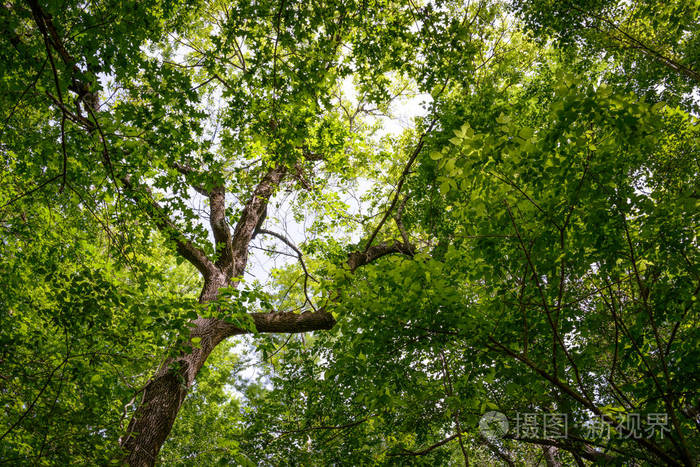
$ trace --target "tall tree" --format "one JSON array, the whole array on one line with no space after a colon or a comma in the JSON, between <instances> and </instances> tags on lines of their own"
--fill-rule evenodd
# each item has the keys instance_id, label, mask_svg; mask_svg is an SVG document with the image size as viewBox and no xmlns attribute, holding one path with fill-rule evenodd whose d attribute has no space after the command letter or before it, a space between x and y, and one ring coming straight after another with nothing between
<instances>
[{"instance_id":1,"label":"tall tree","mask_svg":"<svg viewBox=\"0 0 700 467\"><path fill-rule=\"evenodd\" d=\"M7 3L1 14L3 187L0 193L3 265L3 344L2 396L8 421L1 435L7 459L40 460L57 447L59 426L42 427L41 418L92 410L73 423L79 436L55 461L90 460L88 446L119 438L128 465L154 465L189 392L196 387L192 407L212 400L211 417L233 417L235 403L227 400L218 377L198 376L212 353L222 353L230 336L335 330L304 341L259 337L262 353L278 362L272 389L248 387L246 397L255 404L240 445L257 462L366 463L424 459L426 463L501 461L509 465L542 457L550 464L623 461L693 465L697 440L697 231L698 127L691 93L697 90L697 9L680 5L516 3L525 25L541 37L557 34L559 48L532 42L501 3L488 1L194 2L28 2ZM570 437L515 431L495 441L477 430L480 415L495 408L503 413L558 412L571 416ZM267 292L245 276L255 238L288 250L297 263L273 274L278 293ZM425 115L400 136L380 138L375 124L402 95L419 92L426 99ZM637 436L633 415L666 415L664 437ZM289 206L298 219L314 216L298 245L284 231L281 213ZM190 449L211 460L200 439L186 439L163 456ZM585 432L595 420L619 434L610 441ZM355 190L363 193L356 215L338 195ZM189 412L177 431L187 437L195 423ZM116 456L105 447L91 462L106 463ZM231 461L245 462L236 447L226 445ZM90 420L112 421L110 428L97 428Z\"/></svg>"},{"instance_id":2,"label":"tall tree","mask_svg":"<svg viewBox=\"0 0 700 467\"><path fill-rule=\"evenodd\" d=\"M226 337L253 331L293 333L332 328L336 320L324 307L297 313L276 311L242 314L231 307L231 291L238 287L246 268L252 237L271 233L262 228L270 201L282 186L308 190L307 177L315 173L316 192L321 193L330 178L340 176L351 183L376 156L362 144L358 119L369 105L383 106L391 97L392 74L416 81L423 90L439 89L482 45L470 43L469 31L489 17L482 5L454 15L447 11L458 5L417 6L399 2L354 3L244 2L238 4L150 2L56 3L44 4L34 1L10 3L3 11L4 39L3 60L9 73L4 81L3 106L6 111L3 133L5 163L13 180L4 196L3 209L10 220L25 200L44 192L58 192L59 198L75 195L78 208L105 203L105 228L118 230L112 244L125 260L141 251L133 241L155 226L173 249L199 271L203 281L196 317L191 320L185 340L142 389L137 406L122 441L131 465L151 465L166 438L187 392L211 351ZM412 254L412 248L403 242L380 243L374 232L362 250L348 256L347 267L352 271L390 253ZM359 106L350 113L336 97L349 77L357 83ZM189 201L199 196L206 203L209 232L199 223ZM42 155L30 161L28 153Z\"/></svg>"}]
</instances>

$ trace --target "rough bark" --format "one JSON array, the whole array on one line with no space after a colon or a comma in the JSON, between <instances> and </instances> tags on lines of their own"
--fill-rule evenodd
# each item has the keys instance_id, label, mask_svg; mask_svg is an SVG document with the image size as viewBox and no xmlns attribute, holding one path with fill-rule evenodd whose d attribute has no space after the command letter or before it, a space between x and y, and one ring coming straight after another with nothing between
<instances>
[{"instance_id":1,"label":"rough bark","mask_svg":"<svg viewBox=\"0 0 700 467\"><path fill-rule=\"evenodd\" d=\"M198 348L193 347L190 352L177 358L167 360L143 390L141 400L129 424L126 435L121 441L122 446L128 453L126 461L130 466L150 466L155 464L160 449L170 433L178 412L188 391L208 356L218 343L226 337L218 320L197 319L193 321L190 338L201 337ZM224 284L223 275L219 275L216 280L206 280L200 299L202 303L216 298L217 290Z\"/></svg>"},{"instance_id":2,"label":"rough bark","mask_svg":"<svg viewBox=\"0 0 700 467\"><path fill-rule=\"evenodd\" d=\"M391 244L383 242L375 246L371 246L364 251L359 251L351 253L348 257L347 263L350 268L351 272L353 272L360 267L370 263L379 258L391 254L403 254L411 257L415 252L415 247L408 243L404 243L397 241L393 241Z\"/></svg>"},{"instance_id":3,"label":"rough bark","mask_svg":"<svg viewBox=\"0 0 700 467\"><path fill-rule=\"evenodd\" d=\"M558 449L554 446L543 446L541 447L543 454L547 467L560 467L562 466L561 462L557 459Z\"/></svg>"}]
</instances>

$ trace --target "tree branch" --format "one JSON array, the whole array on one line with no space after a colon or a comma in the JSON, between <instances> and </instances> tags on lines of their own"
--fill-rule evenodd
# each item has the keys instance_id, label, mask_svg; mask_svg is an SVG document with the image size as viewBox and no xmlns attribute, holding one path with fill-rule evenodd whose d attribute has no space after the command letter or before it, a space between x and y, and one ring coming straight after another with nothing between
<instances>
[{"instance_id":1,"label":"tree branch","mask_svg":"<svg viewBox=\"0 0 700 467\"><path fill-rule=\"evenodd\" d=\"M233 238L228 224L226 219L225 200L225 190L222 186L213 188L209 196L210 206L210 224L215 241L215 245L218 258L215 263L217 267L223 271L231 268L234 260L232 245Z\"/></svg>"},{"instance_id":2,"label":"tree branch","mask_svg":"<svg viewBox=\"0 0 700 467\"><path fill-rule=\"evenodd\" d=\"M535 444L546 447L554 447L565 450L591 461L595 462L598 461L611 462L617 459L616 458L604 452L596 450L595 448L590 445L582 443L580 446L563 442L557 442L556 440L525 437L518 437L514 435L506 435L505 438L525 443Z\"/></svg>"},{"instance_id":3,"label":"tree branch","mask_svg":"<svg viewBox=\"0 0 700 467\"><path fill-rule=\"evenodd\" d=\"M77 94L86 105L87 110L96 112L99 108L99 100L96 92L91 91L89 84L73 77L77 75L79 76L83 74L77 65L77 61L65 48L51 17L44 12L37 0L28 0L35 23L45 37L47 42L59 55L66 66L72 71L71 82L69 89Z\"/></svg>"},{"instance_id":4,"label":"tree branch","mask_svg":"<svg viewBox=\"0 0 700 467\"><path fill-rule=\"evenodd\" d=\"M412 451L405 449L400 453L390 455L394 456L421 456L426 454L435 449L448 443L453 440L458 438L458 434L454 434L426 448L419 451Z\"/></svg>"},{"instance_id":5,"label":"tree branch","mask_svg":"<svg viewBox=\"0 0 700 467\"><path fill-rule=\"evenodd\" d=\"M226 266L224 273L228 280L229 278L242 275L247 263L249 243L253 236L260 220L266 212L269 199L278 185L280 184L287 171L286 167L279 165L269 169L267 173L263 178L255 189L250 199L246 204L242 212L233 234L231 249L232 263Z\"/></svg>"},{"instance_id":6,"label":"tree branch","mask_svg":"<svg viewBox=\"0 0 700 467\"><path fill-rule=\"evenodd\" d=\"M257 332L262 333L301 333L319 330L329 330L337 323L330 312L323 310L315 312L297 313L287 312L251 313L247 315L253 320ZM229 323L220 322L223 327L223 334L227 337L249 333L249 331Z\"/></svg>"},{"instance_id":7,"label":"tree branch","mask_svg":"<svg viewBox=\"0 0 700 467\"><path fill-rule=\"evenodd\" d=\"M413 245L404 243L395 240L391 245L383 241L378 245L367 248L363 251L357 251L349 254L347 263L350 267L351 272L353 272L360 267L368 264L384 256L395 253L403 254L409 256L413 256L415 253L415 248Z\"/></svg>"},{"instance_id":8,"label":"tree branch","mask_svg":"<svg viewBox=\"0 0 700 467\"><path fill-rule=\"evenodd\" d=\"M186 165L175 162L172 164L172 168L173 168L185 176L186 179L193 174L197 174L196 170ZM188 179L188 184L196 191L201 194L205 196L210 196L210 190L208 190L204 187L200 185L192 183Z\"/></svg>"},{"instance_id":9,"label":"tree branch","mask_svg":"<svg viewBox=\"0 0 700 467\"><path fill-rule=\"evenodd\" d=\"M280 240L293 250L296 254L303 270L305 275L303 287L306 300L313 309L317 311L310 298L308 292L308 277L317 282L318 282L314 277L310 275L303 259L303 255L301 251L295 246L293 242L285 237L285 236L269 230L263 229L258 228L256 233L260 233L269 235L274 237Z\"/></svg>"},{"instance_id":10,"label":"tree branch","mask_svg":"<svg viewBox=\"0 0 700 467\"><path fill-rule=\"evenodd\" d=\"M431 132L437 121L438 120L434 119L420 137L419 141L401 173L395 192L389 207L388 207L379 223L370 236L365 247L365 253L369 250L374 240L396 205L399 199L403 185L404 184L412 166L422 149L425 143L425 136Z\"/></svg>"},{"instance_id":11,"label":"tree branch","mask_svg":"<svg viewBox=\"0 0 700 467\"><path fill-rule=\"evenodd\" d=\"M502 449L495 443L486 436L480 436L480 440L487 446L491 449L491 451L504 461L509 467L515 467L515 463L512 458L508 452Z\"/></svg>"},{"instance_id":12,"label":"tree branch","mask_svg":"<svg viewBox=\"0 0 700 467\"><path fill-rule=\"evenodd\" d=\"M129 190L131 199L138 203L139 199L138 193L140 188L147 195L151 208L147 213L160 231L176 244L177 252L197 268L204 277L206 281L215 275L217 271L216 267L203 251L195 245L181 233L168 217L164 210L152 197L150 190L147 186L138 186L132 181L130 175L122 178L123 185Z\"/></svg>"}]
</instances>

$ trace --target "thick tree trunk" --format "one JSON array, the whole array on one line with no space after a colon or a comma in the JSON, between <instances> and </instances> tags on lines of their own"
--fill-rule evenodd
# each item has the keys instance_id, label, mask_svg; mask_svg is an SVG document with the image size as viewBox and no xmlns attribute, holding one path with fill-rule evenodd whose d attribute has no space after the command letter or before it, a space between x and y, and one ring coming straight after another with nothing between
<instances>
[{"instance_id":1,"label":"thick tree trunk","mask_svg":"<svg viewBox=\"0 0 700 467\"><path fill-rule=\"evenodd\" d=\"M547 467L561 467L562 465L558 458L558 448L554 446L543 446L541 447Z\"/></svg>"},{"instance_id":2,"label":"thick tree trunk","mask_svg":"<svg viewBox=\"0 0 700 467\"><path fill-rule=\"evenodd\" d=\"M130 466L152 466L156 461L160 449L170 433L178 412L196 376L214 347L226 337L226 330L230 331L231 326L219 320L198 319L193 323L195 326L191 333L191 337L201 337L199 348L193 348L191 352L181 357L167 361L144 389L142 399L133 416L122 444L128 453L127 462Z\"/></svg>"},{"instance_id":3,"label":"thick tree trunk","mask_svg":"<svg viewBox=\"0 0 700 467\"><path fill-rule=\"evenodd\" d=\"M178 412L188 391L212 350L224 339L231 336L247 332L221 320L209 319L196 319L190 337L200 337L199 347L184 356L168 361L145 388L142 399L129 425L127 435L122 442L122 446L128 453L126 461L131 467L152 466L156 461L160 449L170 433ZM335 321L330 313L321 311L312 313L255 313L251 315L258 331L266 332L295 333L329 329L334 326Z\"/></svg>"},{"instance_id":4,"label":"thick tree trunk","mask_svg":"<svg viewBox=\"0 0 700 467\"><path fill-rule=\"evenodd\" d=\"M225 338L248 332L222 320L201 318L193 321L190 338L200 337L198 346L185 355L166 362L143 391L143 397L134 414L128 428L127 434L122 441L122 446L127 452L126 462L133 467L151 466L155 464L160 449L170 433L178 412L188 391L212 350ZM275 333L297 333L330 329L336 324L332 314L324 310L299 314L288 312L256 313L249 314L258 332ZM384 243L369 248L361 254L349 255L348 266L353 270L378 258L393 253L410 254L413 250L412 246L398 242L389 245ZM214 300L218 294L218 289L226 283L224 276L213 274L205 283L200 300L204 303Z\"/></svg>"},{"instance_id":5,"label":"thick tree trunk","mask_svg":"<svg viewBox=\"0 0 700 467\"><path fill-rule=\"evenodd\" d=\"M150 466L155 464L160 448L165 441L171 429L177 414L186 394L186 388L182 381L182 374L178 371L173 371L168 367L167 371L157 377L145 388L142 400L128 427L128 436L123 444L124 449L128 451L127 463L132 466Z\"/></svg>"}]
</instances>

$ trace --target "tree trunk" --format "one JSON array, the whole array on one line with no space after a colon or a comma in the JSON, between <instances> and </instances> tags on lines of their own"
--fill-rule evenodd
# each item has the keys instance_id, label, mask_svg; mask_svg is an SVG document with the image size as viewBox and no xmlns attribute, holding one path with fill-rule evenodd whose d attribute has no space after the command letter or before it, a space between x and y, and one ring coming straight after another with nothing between
<instances>
[{"instance_id":1,"label":"tree trunk","mask_svg":"<svg viewBox=\"0 0 700 467\"><path fill-rule=\"evenodd\" d=\"M193 329L189 337L200 337L199 348L193 348L191 352L179 358L169 360L144 389L142 399L130 422L126 436L122 441L123 448L128 452L126 461L131 467L151 466L155 464L160 449L170 433L178 412L188 391L212 350L225 338L247 332L224 321L215 319L198 319L193 322ZM330 329L336 324L331 314L324 311L311 313L254 313L250 315L258 331L264 332L295 333Z\"/></svg>"},{"instance_id":2,"label":"tree trunk","mask_svg":"<svg viewBox=\"0 0 700 467\"><path fill-rule=\"evenodd\" d=\"M121 443L127 454L125 461L132 467L151 466L155 464L160 449L170 433L178 412L188 391L212 350L225 338L249 332L222 320L201 318L193 321L190 339L200 337L198 346L185 355L167 361L144 389L142 399L131 420L126 434ZM331 313L321 309L314 312L297 313L287 312L255 313L249 314L258 332L273 333L297 333L331 329L336 323ZM410 245L394 241L392 245L384 243L368 248L362 253L348 256L348 265L352 271L381 257L390 254L411 254L415 249ZM227 283L227 279L221 274L212 274L205 282L199 302L206 303L216 299L220 287Z\"/></svg>"},{"instance_id":3,"label":"tree trunk","mask_svg":"<svg viewBox=\"0 0 700 467\"><path fill-rule=\"evenodd\" d=\"M198 319L192 324L196 325L191 332L191 337L201 337L199 348L193 348L191 352L178 358L168 360L144 389L142 399L130 422L126 437L121 443L128 453L126 461L130 466L151 466L155 464L160 449L170 433L178 412L188 391L207 358L216 345L224 339L231 330L231 325L219 320L207 319Z\"/></svg>"},{"instance_id":4,"label":"tree trunk","mask_svg":"<svg viewBox=\"0 0 700 467\"><path fill-rule=\"evenodd\" d=\"M547 467L561 467L562 465L558 458L558 451L557 447L553 446L543 446L541 447L543 454Z\"/></svg>"}]
</instances>

